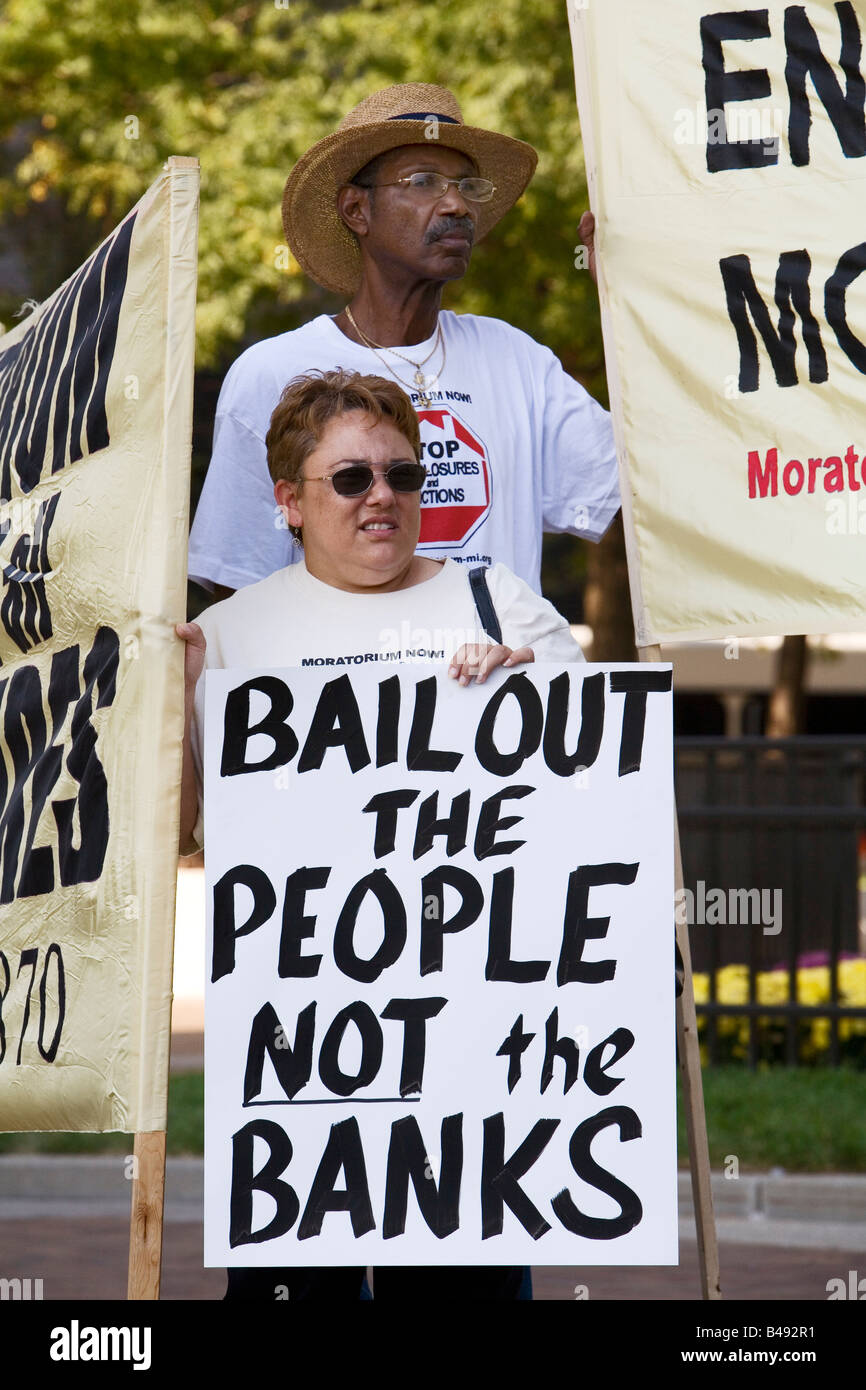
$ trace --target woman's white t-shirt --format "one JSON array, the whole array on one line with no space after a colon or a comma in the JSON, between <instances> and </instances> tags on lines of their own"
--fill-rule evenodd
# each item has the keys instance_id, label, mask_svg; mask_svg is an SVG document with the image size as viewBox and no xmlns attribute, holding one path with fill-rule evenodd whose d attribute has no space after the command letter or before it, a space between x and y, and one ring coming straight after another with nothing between
<instances>
[{"instance_id":1,"label":"woman's white t-shirt","mask_svg":"<svg viewBox=\"0 0 866 1390\"><path fill-rule=\"evenodd\" d=\"M207 641L205 672L209 668L350 667L424 662L444 665L466 643L493 643L481 627L466 568L447 558L436 575L410 588L375 594L347 592L322 582L309 573L304 562L282 569L205 610L198 619ZM532 647L536 661L566 662L583 660L583 653L558 611L501 563L487 570L487 583L502 632L502 642L513 649ZM201 805L201 780L205 673L197 685L191 733ZM201 843L201 816L194 837Z\"/></svg>"}]
</instances>

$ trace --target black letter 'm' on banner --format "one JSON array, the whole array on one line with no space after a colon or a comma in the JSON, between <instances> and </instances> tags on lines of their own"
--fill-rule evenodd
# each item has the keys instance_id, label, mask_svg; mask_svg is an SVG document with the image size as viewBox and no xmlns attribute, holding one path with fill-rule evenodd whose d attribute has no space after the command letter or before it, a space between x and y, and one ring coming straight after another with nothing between
<instances>
[{"instance_id":1,"label":"black letter 'm' on banner","mask_svg":"<svg viewBox=\"0 0 866 1390\"><path fill-rule=\"evenodd\" d=\"M233 1149L230 1206L230 1247L273 1239L283 1235L291 1228L298 1215L299 1201L292 1187L279 1178L292 1159L292 1143L280 1126L266 1118L251 1121L232 1136ZM256 1232L252 1232L253 1194L255 1190L266 1192L275 1200L277 1208L275 1215L267 1225ZM264 1166L257 1174L253 1170L253 1149L256 1136L266 1142L270 1152Z\"/></svg>"},{"instance_id":2,"label":"black letter 'm' on banner","mask_svg":"<svg viewBox=\"0 0 866 1390\"><path fill-rule=\"evenodd\" d=\"M825 382L828 376L827 360L818 325L811 308L809 277L812 263L806 250L781 253L775 283L775 302L779 312L778 330L774 329L769 312L753 277L750 259L746 254L722 258L719 262L729 317L736 333L740 357L738 388L741 393L757 391L759 383L759 367L756 335L749 321L749 312L760 334L772 365L777 386L786 387L798 384L796 364L795 311L801 318L803 340L808 354L809 380L814 383Z\"/></svg>"},{"instance_id":3,"label":"black letter 'm' on banner","mask_svg":"<svg viewBox=\"0 0 866 1390\"><path fill-rule=\"evenodd\" d=\"M221 777L232 776L252 772L272 770L289 762L298 749L298 741L291 727L285 722L293 706L293 696L288 686L277 677L261 676L245 682L228 693L224 713L224 730L220 772ZM255 734L262 734L271 739L274 749L261 761L248 763L246 757L248 742ZM257 724L250 726L250 695L255 690L270 700L270 707Z\"/></svg>"},{"instance_id":4,"label":"black letter 'm' on banner","mask_svg":"<svg viewBox=\"0 0 866 1390\"><path fill-rule=\"evenodd\" d=\"M700 29L709 135L709 123L713 116L726 137L720 141L707 140L706 153L707 170L712 173L735 169L761 168L778 162L778 140L728 141L724 107L729 102L755 101L772 94L769 72L765 69L725 72L722 40L751 40L770 37L770 28L767 9L707 14L700 19Z\"/></svg>"},{"instance_id":5,"label":"black letter 'm' on banner","mask_svg":"<svg viewBox=\"0 0 866 1390\"><path fill-rule=\"evenodd\" d=\"M22 493L30 493L41 481L83 458L108 447L110 440L105 404L107 382L113 362L121 307L126 285L130 245L137 213L125 220L56 295L51 306L15 344L0 353L0 502L10 501L14 490L13 470Z\"/></svg>"},{"instance_id":6,"label":"black letter 'm' on banner","mask_svg":"<svg viewBox=\"0 0 866 1390\"><path fill-rule=\"evenodd\" d=\"M609 1107L575 1128L569 1143L569 1158L578 1177L615 1200L621 1208L619 1217L605 1218L586 1216L575 1204L566 1188L552 1199L553 1210L566 1228L575 1234L590 1239L612 1239L625 1234L640 1222L642 1215L642 1204L634 1191L595 1162L591 1154L591 1143L596 1134L603 1129L614 1125L618 1126L621 1142L641 1137L642 1129L639 1117L629 1107Z\"/></svg>"},{"instance_id":7,"label":"black letter 'm' on banner","mask_svg":"<svg viewBox=\"0 0 866 1390\"><path fill-rule=\"evenodd\" d=\"M404 1234L407 1214L409 1179L412 1184L421 1213L428 1227L438 1239L443 1239L459 1228L459 1201L463 1162L462 1113L443 1117L440 1134L440 1173L438 1187L433 1177L427 1155L428 1151L414 1116L408 1116L392 1123L387 1165L382 1239L388 1239Z\"/></svg>"},{"instance_id":8,"label":"black letter 'm' on banner","mask_svg":"<svg viewBox=\"0 0 866 1390\"><path fill-rule=\"evenodd\" d=\"M824 56L804 6L787 5L784 14L784 28L787 59L785 74L789 97L789 118L788 131L791 160L796 167L808 164L811 115L806 79L810 78L836 132L843 154L847 159L866 156L866 84L860 69L862 45L860 31L854 6L847 0L841 0L835 6L841 30L841 48L839 64L845 74L846 84L844 97L831 65Z\"/></svg>"}]
</instances>

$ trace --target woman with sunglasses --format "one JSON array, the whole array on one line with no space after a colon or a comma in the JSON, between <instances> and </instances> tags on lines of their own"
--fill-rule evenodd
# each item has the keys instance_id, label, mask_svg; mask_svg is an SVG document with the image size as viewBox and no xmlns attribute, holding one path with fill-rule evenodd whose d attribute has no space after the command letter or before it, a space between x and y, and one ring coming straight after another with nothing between
<instances>
[{"instance_id":1,"label":"woman with sunglasses","mask_svg":"<svg viewBox=\"0 0 866 1390\"><path fill-rule=\"evenodd\" d=\"M186 640L186 722L180 840L181 853L190 853L203 843L200 805L204 667L342 666L395 661L448 661L448 674L461 684L484 681L492 669L540 660L582 661L582 652L558 612L501 564L490 568L487 583L503 641L495 643L482 629L466 566L415 554L420 530L420 501L427 471L420 462L419 422L409 399L397 385L379 377L333 371L297 377L286 387L272 417L266 445L276 501L297 544L303 547L303 563L288 566L205 611L198 623L178 625L178 635ZM405 1283L406 1269L382 1270L377 1277L377 1296L505 1299L518 1297L522 1270L464 1268L412 1271L413 1283ZM273 1286L286 1284L291 1297L359 1297L362 1270L230 1270L228 1297L274 1300Z\"/></svg>"}]
</instances>

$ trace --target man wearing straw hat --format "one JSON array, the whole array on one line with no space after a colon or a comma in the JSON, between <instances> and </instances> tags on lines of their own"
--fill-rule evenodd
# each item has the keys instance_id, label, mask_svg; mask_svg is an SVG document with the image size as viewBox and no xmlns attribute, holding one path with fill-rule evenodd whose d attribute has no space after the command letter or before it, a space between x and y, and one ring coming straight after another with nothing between
<instances>
[{"instance_id":1,"label":"man wearing straw hat","mask_svg":"<svg viewBox=\"0 0 866 1390\"><path fill-rule=\"evenodd\" d=\"M334 318L324 314L296 330L262 341L241 354L225 378L217 409L213 455L190 539L190 576L219 592L244 587L293 561L292 543L273 498L264 443L269 421L286 382L299 373L336 368L389 375L408 391L418 414L428 479L423 495L419 552L476 566L501 561L538 591L543 529L600 539L620 504L610 417L563 369L552 352L501 320L439 309L445 284L466 274L474 244L493 227L521 195L536 168L537 153L525 142L464 124L459 105L449 90L428 84L403 84L372 94L299 160L288 178L282 203L286 239L301 267L319 284L346 297L346 307Z\"/></svg>"}]
</instances>

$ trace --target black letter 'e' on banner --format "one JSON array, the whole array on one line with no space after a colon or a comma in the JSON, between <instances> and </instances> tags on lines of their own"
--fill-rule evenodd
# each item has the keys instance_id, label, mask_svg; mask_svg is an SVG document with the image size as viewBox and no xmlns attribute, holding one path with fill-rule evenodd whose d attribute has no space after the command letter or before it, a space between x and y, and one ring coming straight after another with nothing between
<instances>
[{"instance_id":1,"label":"black letter 'e' on banner","mask_svg":"<svg viewBox=\"0 0 866 1390\"><path fill-rule=\"evenodd\" d=\"M257 929L270 918L276 907L276 893L268 877L262 869L252 865L239 865L225 873L213 887L213 955L211 981L215 982L233 971L235 964L235 940ZM235 888L238 884L247 887L253 895L253 904L248 918L240 927L236 927L235 910Z\"/></svg>"},{"instance_id":2,"label":"black letter 'e' on banner","mask_svg":"<svg viewBox=\"0 0 866 1390\"><path fill-rule=\"evenodd\" d=\"M500 817L501 804L503 800L522 799L537 789L532 786L518 784L507 787L485 799L480 809L474 843L474 854L478 861L491 856L511 854L527 842L522 840L496 841L497 831L508 829L522 821L524 817L517 815Z\"/></svg>"},{"instance_id":3,"label":"black letter 'e' on banner","mask_svg":"<svg viewBox=\"0 0 866 1390\"><path fill-rule=\"evenodd\" d=\"M615 978L616 960L586 961L582 959L586 941L604 939L610 922L610 916L593 918L588 917L588 898L590 888L610 884L628 886L635 881L639 866L638 862L630 864L616 863L583 866L569 874L560 958L557 967L557 982L560 986L571 982L600 983Z\"/></svg>"},{"instance_id":4,"label":"black letter 'e' on banner","mask_svg":"<svg viewBox=\"0 0 866 1390\"><path fill-rule=\"evenodd\" d=\"M299 1201L292 1187L279 1178L292 1159L293 1148L288 1136L279 1125L266 1119L254 1119L232 1136L232 1163L229 1243L231 1248L278 1238L290 1230L298 1215ZM267 1225L256 1232L252 1230L254 1189L265 1192L275 1199L277 1207L275 1215ZM253 1173L253 1149L256 1136L266 1142L270 1152L264 1166L258 1173Z\"/></svg>"},{"instance_id":5,"label":"black letter 'e' on banner","mask_svg":"<svg viewBox=\"0 0 866 1390\"><path fill-rule=\"evenodd\" d=\"M332 1126L326 1148L316 1173L298 1232L298 1240L305 1240L317 1236L321 1233L324 1216L330 1211L349 1211L354 1235L356 1239L375 1228L367 1178L362 1142L357 1120L353 1117ZM341 1173L345 1173L345 1188L337 1191L335 1185Z\"/></svg>"},{"instance_id":6,"label":"black letter 'e' on banner","mask_svg":"<svg viewBox=\"0 0 866 1390\"><path fill-rule=\"evenodd\" d=\"M409 1180L411 1180L420 1211L429 1229L440 1241L459 1227L459 1202L463 1163L462 1113L443 1117L440 1133L440 1173L438 1185L432 1176L426 1147L415 1116L408 1116L392 1123L387 1165L382 1236L385 1240L404 1234L407 1214Z\"/></svg>"},{"instance_id":7,"label":"black letter 'e' on banner","mask_svg":"<svg viewBox=\"0 0 866 1390\"><path fill-rule=\"evenodd\" d=\"M766 167L778 162L778 139L766 143L762 140L728 142L724 108L727 102L756 101L771 94L770 73L765 69L725 72L722 40L752 40L770 37L771 33L767 9L753 9L706 15L700 19L700 30L708 123L708 138L706 148L707 169L710 173ZM720 141L710 140L709 122L713 113L716 117L726 137Z\"/></svg>"},{"instance_id":8,"label":"black letter 'e' on banner","mask_svg":"<svg viewBox=\"0 0 866 1390\"><path fill-rule=\"evenodd\" d=\"M76 700L70 723L71 743L64 766L79 784L77 796L52 801L52 811L57 828L57 855L60 884L65 887L100 879L108 845L110 828L108 785L102 764L96 752L97 734L92 722L95 690L97 709L114 701L120 642L112 628L100 627L83 664L83 688L79 694L78 645L53 655L48 693L52 724L49 737L43 707L43 691L39 672L35 666L19 666L9 679L3 723L3 740L11 763L12 782L9 786L6 762L0 760L0 904L50 891L54 888L53 852L49 846L33 846L34 834L42 809L59 776L64 750L54 746L70 703ZM0 680L0 698L8 683Z\"/></svg>"},{"instance_id":9,"label":"black letter 'e' on banner","mask_svg":"<svg viewBox=\"0 0 866 1390\"><path fill-rule=\"evenodd\" d=\"M278 960L278 977L283 978L311 978L318 974L322 958L321 954L304 955L301 951L302 942L313 937L317 920L315 915L305 915L304 910L307 891L324 888L332 870L325 866L308 867L304 866L289 876L286 881Z\"/></svg>"},{"instance_id":10,"label":"black letter 'e' on banner","mask_svg":"<svg viewBox=\"0 0 866 1390\"><path fill-rule=\"evenodd\" d=\"M641 1202L634 1191L595 1162L591 1154L591 1141L601 1129L616 1125L619 1129L620 1141L628 1141L641 1137L642 1129L639 1117L629 1107L610 1107L580 1124L572 1134L569 1144L569 1158L578 1177L615 1200L621 1208L620 1216L612 1218L601 1218L584 1215L574 1203L566 1188L552 1199L553 1210L566 1229L579 1236L590 1239L611 1239L624 1235L640 1222L643 1213Z\"/></svg>"},{"instance_id":11,"label":"black letter 'e' on banner","mask_svg":"<svg viewBox=\"0 0 866 1390\"><path fill-rule=\"evenodd\" d=\"M584 1070L584 1082L596 1095L608 1095L626 1078L607 1075L611 1067L631 1050L635 1041L635 1036L628 1028L619 1027L588 1053ZM604 1052L608 1045L612 1046L614 1052L607 1060L603 1062Z\"/></svg>"},{"instance_id":12,"label":"black letter 'e' on banner","mask_svg":"<svg viewBox=\"0 0 866 1390\"><path fill-rule=\"evenodd\" d=\"M285 722L293 706L293 696L288 686L277 677L261 676L252 679L231 690L227 696L224 711L224 726L220 773L221 777L231 776L260 771L268 771L287 764L297 752L298 741L291 727ZM273 743L273 751L257 763L246 763L246 753L249 739L256 734L265 734ZM255 690L270 699L270 707L259 722L250 727L250 695Z\"/></svg>"}]
</instances>

